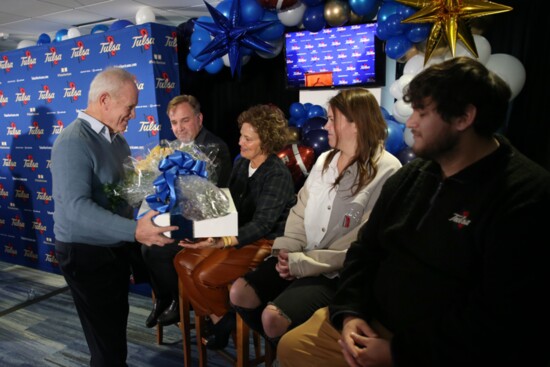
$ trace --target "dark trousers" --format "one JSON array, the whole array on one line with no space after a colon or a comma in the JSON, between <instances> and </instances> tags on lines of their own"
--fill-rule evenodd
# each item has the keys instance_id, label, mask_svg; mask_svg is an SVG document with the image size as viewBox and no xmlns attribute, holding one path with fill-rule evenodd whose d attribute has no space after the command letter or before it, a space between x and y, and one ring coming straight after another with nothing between
<instances>
[{"instance_id":1,"label":"dark trousers","mask_svg":"<svg viewBox=\"0 0 550 367\"><path fill-rule=\"evenodd\" d=\"M157 299L166 301L173 300L178 300L178 276L174 266L173 260L177 253L183 249L176 243L163 246L149 246L141 245L141 252L149 274L151 287L154 292Z\"/></svg>"},{"instance_id":2,"label":"dark trousers","mask_svg":"<svg viewBox=\"0 0 550 367\"><path fill-rule=\"evenodd\" d=\"M126 332L129 309L128 296L130 267L128 261L128 247L105 247L74 243L64 243L56 241L56 256L63 274L69 286L91 355L90 363L91 367L115 367L126 366L127 348Z\"/></svg>"}]
</instances>

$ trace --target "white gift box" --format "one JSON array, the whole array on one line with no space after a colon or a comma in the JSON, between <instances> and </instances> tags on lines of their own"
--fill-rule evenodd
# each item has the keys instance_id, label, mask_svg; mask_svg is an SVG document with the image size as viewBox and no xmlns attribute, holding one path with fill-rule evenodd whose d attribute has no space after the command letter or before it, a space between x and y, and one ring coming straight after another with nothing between
<instances>
[{"instance_id":1,"label":"white gift box","mask_svg":"<svg viewBox=\"0 0 550 367\"><path fill-rule=\"evenodd\" d=\"M222 188L230 203L229 214L220 217L195 221L187 219L180 215L172 215L168 213L159 214L153 218L154 223L159 226L177 225L180 230L163 233L168 237L178 239L189 239L213 237L234 236L238 236L238 215L232 197L228 188ZM148 203L144 200L139 210L138 216L150 209Z\"/></svg>"}]
</instances>

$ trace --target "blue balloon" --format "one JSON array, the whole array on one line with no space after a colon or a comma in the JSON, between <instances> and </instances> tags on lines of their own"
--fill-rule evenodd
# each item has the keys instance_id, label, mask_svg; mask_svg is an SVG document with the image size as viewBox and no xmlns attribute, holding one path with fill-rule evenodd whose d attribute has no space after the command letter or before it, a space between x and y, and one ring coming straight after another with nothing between
<instances>
[{"instance_id":1,"label":"blue balloon","mask_svg":"<svg viewBox=\"0 0 550 367\"><path fill-rule=\"evenodd\" d=\"M403 18L404 19L409 17L415 14L417 10L415 8L402 4L398 4L397 9L397 14L401 15Z\"/></svg>"},{"instance_id":2,"label":"blue balloon","mask_svg":"<svg viewBox=\"0 0 550 367\"><path fill-rule=\"evenodd\" d=\"M302 143L307 146L313 148L315 154L315 158L318 158L320 154L330 149L330 146L328 142L328 132L323 129L317 129L313 130L309 130L307 134L303 134Z\"/></svg>"},{"instance_id":3,"label":"blue balloon","mask_svg":"<svg viewBox=\"0 0 550 367\"><path fill-rule=\"evenodd\" d=\"M91 34L93 34L105 32L109 30L109 28L107 25L103 24L98 24L93 27L90 33Z\"/></svg>"},{"instance_id":4,"label":"blue balloon","mask_svg":"<svg viewBox=\"0 0 550 367\"><path fill-rule=\"evenodd\" d=\"M384 23L387 19L388 16L392 15L397 13L399 4L395 2L390 2L384 1L386 2L383 2L378 11L377 17L377 21L380 23L380 22Z\"/></svg>"},{"instance_id":5,"label":"blue balloon","mask_svg":"<svg viewBox=\"0 0 550 367\"><path fill-rule=\"evenodd\" d=\"M403 165L404 165L416 158L416 156L411 147L405 147L398 153L397 157L401 163Z\"/></svg>"},{"instance_id":6,"label":"blue balloon","mask_svg":"<svg viewBox=\"0 0 550 367\"><path fill-rule=\"evenodd\" d=\"M285 27L280 21L276 12L272 11L265 11L263 16L262 21L271 21L275 23L265 29L258 34L259 38L265 41L270 41L278 39L282 37L285 31Z\"/></svg>"},{"instance_id":7,"label":"blue balloon","mask_svg":"<svg viewBox=\"0 0 550 367\"><path fill-rule=\"evenodd\" d=\"M232 4L232 1L230 0L224 0L217 4L215 8L221 13L228 19L230 19L230 12Z\"/></svg>"},{"instance_id":8,"label":"blue balloon","mask_svg":"<svg viewBox=\"0 0 550 367\"><path fill-rule=\"evenodd\" d=\"M314 105L312 103L306 102L308 103L304 103L303 106L306 112L310 110L309 109Z\"/></svg>"},{"instance_id":9,"label":"blue balloon","mask_svg":"<svg viewBox=\"0 0 550 367\"><path fill-rule=\"evenodd\" d=\"M202 16L196 19L196 21L199 21L205 23L214 24L214 22L213 18L206 16ZM203 30L209 33L209 31L201 26L200 24L195 22L194 25L194 27L195 31L201 29L199 30Z\"/></svg>"},{"instance_id":10,"label":"blue balloon","mask_svg":"<svg viewBox=\"0 0 550 367\"><path fill-rule=\"evenodd\" d=\"M56 33L55 38L55 42L59 42L62 41L65 36L67 36L68 30L64 28L63 29L59 29Z\"/></svg>"},{"instance_id":11,"label":"blue balloon","mask_svg":"<svg viewBox=\"0 0 550 367\"><path fill-rule=\"evenodd\" d=\"M381 112L385 120L390 119L391 119L391 115L387 109L383 107L380 107Z\"/></svg>"},{"instance_id":12,"label":"blue balloon","mask_svg":"<svg viewBox=\"0 0 550 367\"><path fill-rule=\"evenodd\" d=\"M403 17L398 14L391 14L386 20L385 25L387 34L391 37L403 34L411 28L410 24L402 23Z\"/></svg>"},{"instance_id":13,"label":"blue balloon","mask_svg":"<svg viewBox=\"0 0 550 367\"><path fill-rule=\"evenodd\" d=\"M51 39L49 35L45 33L43 33L39 35L38 39L36 44L39 45L47 44L51 43Z\"/></svg>"},{"instance_id":14,"label":"blue balloon","mask_svg":"<svg viewBox=\"0 0 550 367\"><path fill-rule=\"evenodd\" d=\"M385 51L387 56L393 59L398 59L404 56L409 49L413 46L412 42L404 35L395 36L390 38L386 41Z\"/></svg>"},{"instance_id":15,"label":"blue balloon","mask_svg":"<svg viewBox=\"0 0 550 367\"><path fill-rule=\"evenodd\" d=\"M386 150L396 156L406 145L404 141L404 133L400 123L389 119L386 120L387 126L387 138L385 142L385 146Z\"/></svg>"},{"instance_id":16,"label":"blue balloon","mask_svg":"<svg viewBox=\"0 0 550 367\"><path fill-rule=\"evenodd\" d=\"M219 72L223 67L224 66L223 62L221 58L217 58L205 66L205 70L209 73L211 74L215 74Z\"/></svg>"},{"instance_id":17,"label":"blue balloon","mask_svg":"<svg viewBox=\"0 0 550 367\"><path fill-rule=\"evenodd\" d=\"M296 127L301 129L307 120L307 117L300 117L302 118L297 118L295 124Z\"/></svg>"},{"instance_id":18,"label":"blue balloon","mask_svg":"<svg viewBox=\"0 0 550 367\"><path fill-rule=\"evenodd\" d=\"M196 72L200 70L200 65L201 67L202 63L201 61L196 59L189 53L186 59L188 68L191 70Z\"/></svg>"},{"instance_id":19,"label":"blue balloon","mask_svg":"<svg viewBox=\"0 0 550 367\"><path fill-rule=\"evenodd\" d=\"M360 16L365 16L369 14L379 7L378 6L379 1L377 0L350 0L349 5L352 11L356 14Z\"/></svg>"},{"instance_id":20,"label":"blue balloon","mask_svg":"<svg viewBox=\"0 0 550 367\"><path fill-rule=\"evenodd\" d=\"M426 40L431 30L432 26L432 24L424 23L420 23L422 24L416 24L412 25L412 28L407 31L407 37L410 41L414 43L418 43L423 41Z\"/></svg>"},{"instance_id":21,"label":"blue balloon","mask_svg":"<svg viewBox=\"0 0 550 367\"><path fill-rule=\"evenodd\" d=\"M190 54L196 59L202 61L206 60L209 56L209 54L205 54L200 56L199 55L206 47L207 46L209 41L200 41L198 42L192 42L190 46Z\"/></svg>"},{"instance_id":22,"label":"blue balloon","mask_svg":"<svg viewBox=\"0 0 550 367\"><path fill-rule=\"evenodd\" d=\"M110 31L119 30L125 28L128 26L134 25L131 21L124 19L120 19L114 22L113 22L109 28Z\"/></svg>"},{"instance_id":23,"label":"blue balloon","mask_svg":"<svg viewBox=\"0 0 550 367\"><path fill-rule=\"evenodd\" d=\"M327 122L327 118L320 116L315 116L317 117L308 118L304 123L301 129L301 131L302 135L306 135L309 131L319 129L323 129L323 128Z\"/></svg>"},{"instance_id":24,"label":"blue balloon","mask_svg":"<svg viewBox=\"0 0 550 367\"><path fill-rule=\"evenodd\" d=\"M376 28L376 35L379 39L384 40L384 41L389 39L391 37L389 34L387 24L383 22L378 22Z\"/></svg>"},{"instance_id":25,"label":"blue balloon","mask_svg":"<svg viewBox=\"0 0 550 367\"><path fill-rule=\"evenodd\" d=\"M307 112L307 117L310 118L319 116L324 117L326 117L326 112L324 108L322 106L318 105L313 105Z\"/></svg>"},{"instance_id":26,"label":"blue balloon","mask_svg":"<svg viewBox=\"0 0 550 367\"><path fill-rule=\"evenodd\" d=\"M255 23L259 21L263 18L265 10L258 1L254 0L240 0L240 11L241 21L244 25Z\"/></svg>"},{"instance_id":27,"label":"blue balloon","mask_svg":"<svg viewBox=\"0 0 550 367\"><path fill-rule=\"evenodd\" d=\"M290 106L289 110L290 116L295 118L296 120L307 116L306 109L305 111L304 105L298 102L293 102Z\"/></svg>"},{"instance_id":28,"label":"blue balloon","mask_svg":"<svg viewBox=\"0 0 550 367\"><path fill-rule=\"evenodd\" d=\"M324 15L324 4L311 7L307 7L304 13L302 22L305 29L312 32L317 32L324 28L326 24L326 21Z\"/></svg>"},{"instance_id":29,"label":"blue balloon","mask_svg":"<svg viewBox=\"0 0 550 367\"><path fill-rule=\"evenodd\" d=\"M196 27L198 28L194 30L192 35L191 36L191 43L196 43L203 42L207 43L211 41L211 37L210 33L202 28Z\"/></svg>"}]
</instances>

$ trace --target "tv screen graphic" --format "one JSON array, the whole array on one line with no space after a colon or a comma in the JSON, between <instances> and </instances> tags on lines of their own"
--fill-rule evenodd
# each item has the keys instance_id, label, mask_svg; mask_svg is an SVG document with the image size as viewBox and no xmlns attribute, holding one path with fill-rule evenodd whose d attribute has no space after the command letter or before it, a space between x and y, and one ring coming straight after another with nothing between
<instances>
[{"instance_id":1,"label":"tv screen graphic","mask_svg":"<svg viewBox=\"0 0 550 367\"><path fill-rule=\"evenodd\" d=\"M287 78L287 87L300 89L331 88L338 88L354 86L377 87L385 86L385 55L382 41L375 37L377 24L369 23L324 29L318 32L303 31L289 32L285 34L285 51Z\"/></svg>"}]
</instances>

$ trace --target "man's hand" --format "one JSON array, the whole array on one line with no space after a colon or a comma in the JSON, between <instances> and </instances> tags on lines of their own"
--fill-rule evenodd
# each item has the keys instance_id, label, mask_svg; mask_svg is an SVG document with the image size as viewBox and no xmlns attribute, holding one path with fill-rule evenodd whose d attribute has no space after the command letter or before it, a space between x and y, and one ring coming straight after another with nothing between
<instances>
[{"instance_id":1,"label":"man's hand","mask_svg":"<svg viewBox=\"0 0 550 367\"><path fill-rule=\"evenodd\" d=\"M392 361L389 341L381 338L378 335L364 320L356 317L347 317L344 321L341 338L338 342L342 349L342 352L347 363L353 367L392 367Z\"/></svg>"},{"instance_id":2,"label":"man's hand","mask_svg":"<svg viewBox=\"0 0 550 367\"><path fill-rule=\"evenodd\" d=\"M135 236L136 241L142 244L149 246L154 245L163 246L171 243L175 241L171 238L167 237L162 233L169 231L174 231L179 228L176 226L158 227L160 226L155 225L152 219L155 215L160 213L156 211L150 210L141 218L137 221L137 225L136 229Z\"/></svg>"}]
</instances>

